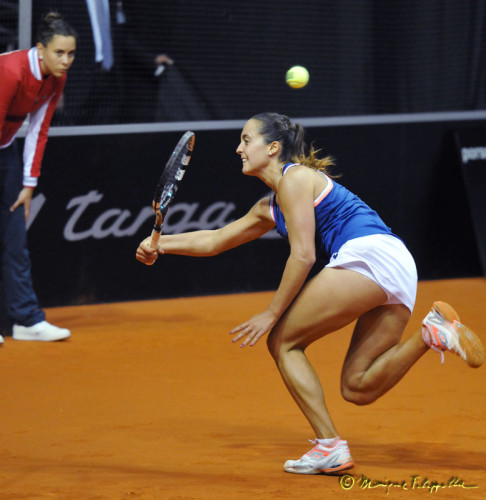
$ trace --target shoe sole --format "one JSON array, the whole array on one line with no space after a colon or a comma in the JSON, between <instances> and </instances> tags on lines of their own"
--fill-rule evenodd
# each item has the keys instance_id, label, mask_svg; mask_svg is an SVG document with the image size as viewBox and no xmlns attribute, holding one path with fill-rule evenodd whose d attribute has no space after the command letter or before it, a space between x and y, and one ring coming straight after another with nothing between
<instances>
[{"instance_id":1,"label":"shoe sole","mask_svg":"<svg viewBox=\"0 0 486 500\"><path fill-rule=\"evenodd\" d=\"M337 475L346 470L348 470L354 467L355 466L354 462L350 461L337 467L324 469L320 469L320 473L322 473L328 475Z\"/></svg>"},{"instance_id":2,"label":"shoe sole","mask_svg":"<svg viewBox=\"0 0 486 500\"><path fill-rule=\"evenodd\" d=\"M447 321L452 323L455 321L461 321L459 316L457 312L455 311L453 307L446 303L441 301L437 301L433 303L433 308Z\"/></svg>"},{"instance_id":3,"label":"shoe sole","mask_svg":"<svg viewBox=\"0 0 486 500\"><path fill-rule=\"evenodd\" d=\"M333 468L312 469L307 471L303 471L299 469L294 469L289 467L287 468L284 467L284 471L290 473L305 475L316 475L320 474L329 475L338 475L342 472L351 469L356 465L351 461Z\"/></svg>"},{"instance_id":4,"label":"shoe sole","mask_svg":"<svg viewBox=\"0 0 486 500\"><path fill-rule=\"evenodd\" d=\"M466 355L466 361L468 365L474 368L480 367L484 361L484 347L479 337L471 329L455 320L454 325L459 335L459 342Z\"/></svg>"},{"instance_id":5,"label":"shoe sole","mask_svg":"<svg viewBox=\"0 0 486 500\"><path fill-rule=\"evenodd\" d=\"M59 336L55 338L50 338L48 339L44 338L34 337L31 335L17 334L12 336L13 340L26 341L35 341L52 342L64 340L70 337L70 333L64 336Z\"/></svg>"},{"instance_id":6,"label":"shoe sole","mask_svg":"<svg viewBox=\"0 0 486 500\"><path fill-rule=\"evenodd\" d=\"M468 365L474 368L480 367L484 361L484 347L478 335L465 325L460 322L460 318L456 311L449 304L439 301L433 304L434 309L447 321L453 324L458 333L460 345L466 355L466 361Z\"/></svg>"}]
</instances>

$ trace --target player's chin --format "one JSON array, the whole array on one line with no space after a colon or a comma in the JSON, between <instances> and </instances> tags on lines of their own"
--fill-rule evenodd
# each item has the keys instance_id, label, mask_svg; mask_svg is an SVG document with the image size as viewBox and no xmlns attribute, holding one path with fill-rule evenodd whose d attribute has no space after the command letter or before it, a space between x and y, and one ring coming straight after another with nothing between
<instances>
[{"instance_id":1,"label":"player's chin","mask_svg":"<svg viewBox=\"0 0 486 500\"><path fill-rule=\"evenodd\" d=\"M249 167L245 164L243 164L242 170L241 170L244 175L250 176L254 175Z\"/></svg>"}]
</instances>

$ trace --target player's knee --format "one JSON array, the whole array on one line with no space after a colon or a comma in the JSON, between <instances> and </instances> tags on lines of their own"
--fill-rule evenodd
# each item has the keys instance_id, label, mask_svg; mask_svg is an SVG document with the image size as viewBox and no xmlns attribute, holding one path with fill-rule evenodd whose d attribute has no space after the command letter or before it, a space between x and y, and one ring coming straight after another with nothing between
<instances>
[{"instance_id":1,"label":"player's knee","mask_svg":"<svg viewBox=\"0 0 486 500\"><path fill-rule=\"evenodd\" d=\"M363 389L358 386L354 386L350 384L343 382L341 385L341 392L343 397L346 401L359 406L363 406L368 405L374 402L377 398L371 393Z\"/></svg>"},{"instance_id":2,"label":"player's knee","mask_svg":"<svg viewBox=\"0 0 486 500\"><path fill-rule=\"evenodd\" d=\"M271 332L270 332L268 336L267 337L267 348L269 352L275 361L279 361L278 360L280 356L281 348L282 343L278 340L276 335Z\"/></svg>"},{"instance_id":3,"label":"player's knee","mask_svg":"<svg viewBox=\"0 0 486 500\"><path fill-rule=\"evenodd\" d=\"M347 389L341 391L344 399L349 402L358 406L364 406L369 404L373 402L366 394L360 392L354 391Z\"/></svg>"}]
</instances>

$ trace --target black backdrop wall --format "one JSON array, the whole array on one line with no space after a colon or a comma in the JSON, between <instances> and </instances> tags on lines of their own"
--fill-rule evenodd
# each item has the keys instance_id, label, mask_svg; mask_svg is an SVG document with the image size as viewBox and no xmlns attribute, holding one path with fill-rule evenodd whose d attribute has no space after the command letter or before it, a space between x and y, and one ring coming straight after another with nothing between
<instances>
[{"instance_id":1,"label":"black backdrop wall","mask_svg":"<svg viewBox=\"0 0 486 500\"><path fill-rule=\"evenodd\" d=\"M484 127L484 117L473 119L371 121L355 120L323 126L321 118L485 109L486 1L423 0L308 0L304 1L152 0L110 0L116 65L106 73L94 62L93 41L85 0L32 0L34 26L43 12L57 8L79 32L76 60L68 76L63 105L55 114L54 125L85 125L160 122L160 129L128 125L123 131L78 127L52 127L29 233L35 283L43 305L51 305L271 289L276 288L287 252L285 243L271 236L219 257L204 259L164 256L152 269L135 262L134 253L139 241L150 232L153 217L149 202L162 159L171 151L184 127L197 131L196 150L187 177L165 226L166 232L220 226L245 212L266 190L257 180L243 177L235 151L242 122L218 131L218 120L244 120L261 111L276 111L307 120L308 138L337 158L343 182L375 208L415 254L421 280L481 275L481 269L473 223L453 137L455 132ZM292 90L284 82L285 71L295 63L309 67L311 81L304 89ZM175 62L156 78L154 60L159 53L169 54Z\"/></svg>"},{"instance_id":2,"label":"black backdrop wall","mask_svg":"<svg viewBox=\"0 0 486 500\"><path fill-rule=\"evenodd\" d=\"M274 234L216 257L194 258L165 255L151 268L136 262L134 255L139 242L150 233L154 218L150 204L153 186L168 155L181 135L181 131L97 134L93 135L53 135L48 142L43 171L34 201L29 237L36 289L44 306L265 290L276 289L288 252L287 244ZM343 173L339 181L355 192L379 212L395 233L402 237L416 258L420 280L481 275L481 266L460 163L454 140L455 131L467 132L485 126L486 120L451 121L307 127L308 138L337 158L337 172ZM260 181L241 175L241 164L235 150L239 141L240 127L224 130L196 130L195 152L174 206L169 212L164 229L167 233L218 227L243 214L260 197L266 194L266 188Z\"/></svg>"},{"instance_id":3,"label":"black backdrop wall","mask_svg":"<svg viewBox=\"0 0 486 500\"><path fill-rule=\"evenodd\" d=\"M169 2L157 0L111 0L115 63L110 72L102 72L94 62L93 41L85 0L33 0L33 15L35 25L42 13L53 8L61 11L79 32L77 56L67 81L64 110L55 119L61 125L157 121L180 121L188 119L243 119L262 111L276 111L293 116L310 117L485 109L486 55L486 2L482 0L307 0L303 1L287 0L174 0ZM285 70L296 64L307 66L311 76L309 85L299 90L291 90L284 82ZM159 77L154 76L154 58L159 53L167 53L176 62ZM122 23L116 6L123 8Z\"/></svg>"}]
</instances>

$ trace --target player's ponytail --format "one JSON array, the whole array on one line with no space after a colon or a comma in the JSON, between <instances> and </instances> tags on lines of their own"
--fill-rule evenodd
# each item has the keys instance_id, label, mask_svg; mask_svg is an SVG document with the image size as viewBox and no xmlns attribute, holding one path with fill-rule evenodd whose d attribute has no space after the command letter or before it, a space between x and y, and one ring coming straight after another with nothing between
<instances>
[{"instance_id":1,"label":"player's ponytail","mask_svg":"<svg viewBox=\"0 0 486 500\"><path fill-rule=\"evenodd\" d=\"M62 17L58 12L49 12L43 16L38 26L36 36L36 43L41 43L44 47L50 42L55 35L66 36L66 37L71 36L77 39L77 35L75 31Z\"/></svg>"},{"instance_id":2,"label":"player's ponytail","mask_svg":"<svg viewBox=\"0 0 486 500\"><path fill-rule=\"evenodd\" d=\"M323 158L317 158L318 151L312 145L308 154L306 154L305 131L301 124L292 122L287 116L276 113L267 112L255 115L251 118L257 120L262 124L259 131L267 145L276 140L281 146L280 160L285 163L290 162L300 163L307 166L324 172L329 175L328 169L335 163L329 155Z\"/></svg>"},{"instance_id":3,"label":"player's ponytail","mask_svg":"<svg viewBox=\"0 0 486 500\"><path fill-rule=\"evenodd\" d=\"M293 135L293 139L291 159L294 161L299 161L300 157L305 156L306 145L305 140L305 131L303 127L300 123L295 123L291 122L292 124Z\"/></svg>"}]
</instances>

